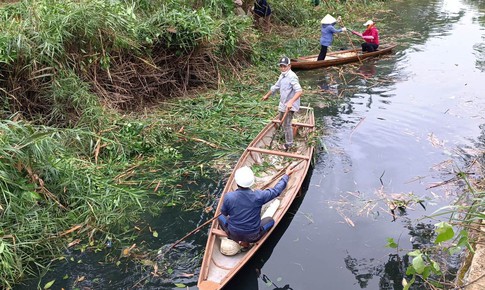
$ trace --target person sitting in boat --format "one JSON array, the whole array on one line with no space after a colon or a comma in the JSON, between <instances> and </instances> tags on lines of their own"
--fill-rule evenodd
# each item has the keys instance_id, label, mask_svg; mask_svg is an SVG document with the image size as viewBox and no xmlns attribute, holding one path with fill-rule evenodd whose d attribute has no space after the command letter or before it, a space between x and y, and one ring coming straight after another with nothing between
<instances>
[{"instance_id":1,"label":"person sitting in boat","mask_svg":"<svg viewBox=\"0 0 485 290\"><path fill-rule=\"evenodd\" d=\"M254 173L249 167L245 166L236 170L234 178L239 189L229 192L225 195L221 209L221 214L218 218L220 224L222 228L227 234L229 238L239 243L244 248L249 248L250 244L256 242L261 239L266 232L274 225L274 221L272 217L266 217L261 220L261 212L262 206L280 195L286 187L290 176L296 170L289 167L286 170L285 174L273 188L261 190L252 190L250 187L254 184L255 180Z\"/></svg>"},{"instance_id":2,"label":"person sitting in boat","mask_svg":"<svg viewBox=\"0 0 485 290\"><path fill-rule=\"evenodd\" d=\"M328 48L332 43L334 34L337 33L345 32L346 28L344 27L337 29L334 27L337 22L337 20L332 16L328 14L321 20L322 27L321 25L321 37L320 39L321 49L319 54L317 60L324 60L326 56Z\"/></svg>"},{"instance_id":3,"label":"person sitting in boat","mask_svg":"<svg viewBox=\"0 0 485 290\"><path fill-rule=\"evenodd\" d=\"M279 66L281 74L276 82L262 98L262 100L266 100L277 91L279 90L280 94L280 100L278 108L279 114L279 120L283 121L283 125L285 132L285 143L281 149L287 151L291 149L293 145L293 129L291 125L294 113L299 111L300 105L300 98L303 92L298 77L291 69L291 60L287 57L282 57L279 62Z\"/></svg>"},{"instance_id":4,"label":"person sitting in boat","mask_svg":"<svg viewBox=\"0 0 485 290\"><path fill-rule=\"evenodd\" d=\"M375 25L375 23L371 20L369 20L363 24L368 27L366 29L362 34L355 31L351 30L351 34L352 33L363 38L365 42L361 44L362 50L362 52L372 52L376 51L379 46L379 32Z\"/></svg>"}]
</instances>

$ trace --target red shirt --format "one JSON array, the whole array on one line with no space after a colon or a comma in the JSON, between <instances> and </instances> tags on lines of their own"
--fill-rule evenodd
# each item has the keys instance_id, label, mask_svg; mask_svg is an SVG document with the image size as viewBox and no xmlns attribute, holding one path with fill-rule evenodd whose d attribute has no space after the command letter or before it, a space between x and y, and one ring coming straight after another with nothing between
<instances>
[{"instance_id":1,"label":"red shirt","mask_svg":"<svg viewBox=\"0 0 485 290\"><path fill-rule=\"evenodd\" d=\"M372 28L367 29L363 32L362 36L367 43L374 43L378 45L379 45L379 33L376 27L374 26L370 27Z\"/></svg>"}]
</instances>

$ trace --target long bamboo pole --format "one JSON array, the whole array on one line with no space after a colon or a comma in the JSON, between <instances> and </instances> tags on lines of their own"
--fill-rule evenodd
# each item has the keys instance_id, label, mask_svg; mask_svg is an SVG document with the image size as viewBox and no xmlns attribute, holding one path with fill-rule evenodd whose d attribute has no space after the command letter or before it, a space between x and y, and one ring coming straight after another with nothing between
<instances>
[{"instance_id":1,"label":"long bamboo pole","mask_svg":"<svg viewBox=\"0 0 485 290\"><path fill-rule=\"evenodd\" d=\"M283 123L285 120L290 109L286 108L286 110L282 118L279 123L279 125L276 123L275 122L275 126L280 126L276 128L277 132L274 133L271 140L269 145L269 149L273 148L272 147L273 142L276 136L277 135L278 135L281 130L281 126L282 128L284 124Z\"/></svg>"},{"instance_id":2,"label":"long bamboo pole","mask_svg":"<svg viewBox=\"0 0 485 290\"><path fill-rule=\"evenodd\" d=\"M345 33L346 34L353 49L356 53L358 59L361 65L362 64L363 64L361 59L356 48L355 47L349 34L348 30L346 30ZM338 20L343 27L345 27L345 23L344 25L343 21L339 15L339 20Z\"/></svg>"},{"instance_id":3,"label":"long bamboo pole","mask_svg":"<svg viewBox=\"0 0 485 290\"><path fill-rule=\"evenodd\" d=\"M209 224L211 222L217 218L222 214L220 212L219 214L208 220L198 227L190 232L180 239L173 243L169 249L168 248L167 252L169 251L177 245L188 237L197 232L205 226Z\"/></svg>"}]
</instances>

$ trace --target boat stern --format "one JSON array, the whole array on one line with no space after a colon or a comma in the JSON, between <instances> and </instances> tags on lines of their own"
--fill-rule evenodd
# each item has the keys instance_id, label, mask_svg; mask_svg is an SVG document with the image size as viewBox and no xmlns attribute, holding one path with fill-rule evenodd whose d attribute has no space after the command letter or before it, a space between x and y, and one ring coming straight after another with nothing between
<instances>
[{"instance_id":1,"label":"boat stern","mask_svg":"<svg viewBox=\"0 0 485 290\"><path fill-rule=\"evenodd\" d=\"M205 281L201 281L198 285L198 289L201 290L217 290L221 289L221 285L218 283L211 281L207 281L207 280Z\"/></svg>"}]
</instances>

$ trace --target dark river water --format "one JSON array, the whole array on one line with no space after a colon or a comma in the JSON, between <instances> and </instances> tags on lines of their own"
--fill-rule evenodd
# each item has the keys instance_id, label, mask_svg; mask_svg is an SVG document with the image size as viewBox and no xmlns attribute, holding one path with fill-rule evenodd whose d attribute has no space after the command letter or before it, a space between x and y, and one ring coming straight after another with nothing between
<instances>
[{"instance_id":1,"label":"dark river water","mask_svg":"<svg viewBox=\"0 0 485 290\"><path fill-rule=\"evenodd\" d=\"M485 101L485 13L485 1L446 0L440 1L412 0L395 2L390 11L374 18L381 33L381 42L394 41L399 45L393 54L340 68L332 68L297 72L305 89L318 93L304 95L302 101L314 107L317 121L323 132L315 166L308 179L306 192L296 200L287 216L258 254L233 280L226 289L291 289L298 290L331 289L402 289L401 283L408 261L405 254L416 246L428 244L434 225L445 217L430 218L433 212L453 202L457 184L437 185L454 177L455 172L463 169L465 155L472 150L483 136ZM171 277L145 278L149 273L137 266L123 264L118 266L103 262L103 254L76 254L74 259L61 265L46 275L40 284L56 279L53 289L179 289L195 289L206 233L201 231L176 248L170 256L173 261L170 269ZM146 237L155 249L161 246L160 239L169 244L211 217L208 213L166 211L150 225L164 235L158 239ZM397 196L424 200L423 205L410 203L405 213L397 214L394 222L385 199ZM387 237L399 242L399 250L386 248ZM15 289L31 289L37 286L36 281ZM347 24L355 29L363 29L361 23ZM450 262L448 270L453 271L457 263ZM220 180L217 190L222 190L224 180Z\"/></svg>"}]
</instances>

